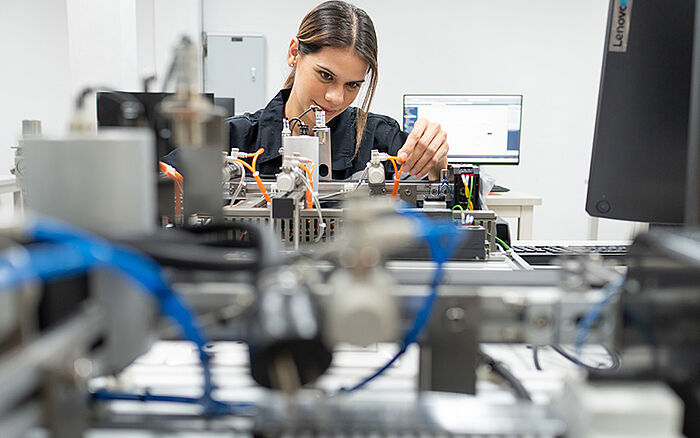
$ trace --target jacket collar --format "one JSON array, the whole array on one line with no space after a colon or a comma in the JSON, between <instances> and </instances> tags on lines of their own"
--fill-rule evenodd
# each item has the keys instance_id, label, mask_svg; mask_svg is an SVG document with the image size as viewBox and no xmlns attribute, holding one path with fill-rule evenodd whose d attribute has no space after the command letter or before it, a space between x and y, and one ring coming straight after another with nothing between
<instances>
[{"instance_id":1,"label":"jacket collar","mask_svg":"<svg viewBox=\"0 0 700 438\"><path fill-rule=\"evenodd\" d=\"M292 90L288 88L280 91L267 105L263 110L259 120L259 128L257 148L263 147L266 151L258 158L261 163L280 157L282 122L284 115L284 107ZM355 108L350 107L326 124L331 129L332 165L333 170L343 170L352 166L351 158L354 153L355 137L354 132Z\"/></svg>"},{"instance_id":2,"label":"jacket collar","mask_svg":"<svg viewBox=\"0 0 700 438\"><path fill-rule=\"evenodd\" d=\"M281 156L279 151L281 147L281 134L283 126L282 120L284 116L284 106L289 97L291 89L282 89L267 105L263 110L259 120L258 148L262 147L266 151L259 157L259 161L263 162L274 159Z\"/></svg>"}]
</instances>

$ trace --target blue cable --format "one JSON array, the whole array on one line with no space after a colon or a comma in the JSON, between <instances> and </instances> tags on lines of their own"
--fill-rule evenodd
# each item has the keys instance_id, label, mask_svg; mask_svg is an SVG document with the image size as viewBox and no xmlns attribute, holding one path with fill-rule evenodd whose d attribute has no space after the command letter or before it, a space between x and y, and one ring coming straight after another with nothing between
<instances>
[{"instance_id":1,"label":"blue cable","mask_svg":"<svg viewBox=\"0 0 700 438\"><path fill-rule=\"evenodd\" d=\"M45 281L49 281L56 278L83 273L93 265L93 260L79 249L69 244L36 245L31 251L26 248L11 248L0 253L0 291L5 292L17 286L38 278Z\"/></svg>"},{"instance_id":2,"label":"blue cable","mask_svg":"<svg viewBox=\"0 0 700 438\"><path fill-rule=\"evenodd\" d=\"M29 237L36 240L52 242L63 246L70 245L84 257L83 261L91 267L100 266L113 268L124 274L130 279L147 291L153 294L158 301L162 312L176 321L182 330L185 338L195 343L200 351L200 355L209 355L203 350L206 343L205 338L200 329L195 322L192 312L169 286L159 265L152 260L129 248L114 245L82 230L52 219L42 219L33 223L28 230ZM62 259L53 254L55 263L62 263ZM40 265L37 270L40 276L45 266Z\"/></svg>"},{"instance_id":3,"label":"blue cable","mask_svg":"<svg viewBox=\"0 0 700 438\"><path fill-rule=\"evenodd\" d=\"M448 179L443 179L440 186L438 193L438 197L440 195L445 188L447 188L451 196L453 193L451 189L447 180Z\"/></svg>"},{"instance_id":4,"label":"blue cable","mask_svg":"<svg viewBox=\"0 0 700 438\"><path fill-rule=\"evenodd\" d=\"M152 402L165 402L187 404L201 405L201 398L166 395L160 395L152 394L148 391L142 394L136 394L124 392L98 390L90 394L94 400L109 401L129 401ZM217 414L237 414L239 415L252 414L256 411L256 405L248 402L237 402L235 403L222 403L220 409L215 412Z\"/></svg>"},{"instance_id":5,"label":"blue cable","mask_svg":"<svg viewBox=\"0 0 700 438\"><path fill-rule=\"evenodd\" d=\"M382 374L394 364L406 351L411 344L417 341L430 316L438 291L438 287L444 271L442 266L451 256L460 243L462 236L453 221L435 221L429 220L419 213L410 210L401 213L415 220L419 231L418 235L425 240L429 247L431 257L436 264L436 268L434 272L430 287L430 291L416 317L410 330L405 334L399 350L385 365L350 388L344 387L340 389L341 393L353 392L361 388Z\"/></svg>"},{"instance_id":6,"label":"blue cable","mask_svg":"<svg viewBox=\"0 0 700 438\"><path fill-rule=\"evenodd\" d=\"M580 357L582 348L586 341L594 324L599 318L603 310L614 296L616 296L622 289L625 279L624 275L610 282L603 288L604 296L602 300L592 306L586 313L579 324L575 346L576 355Z\"/></svg>"},{"instance_id":7,"label":"blue cable","mask_svg":"<svg viewBox=\"0 0 700 438\"><path fill-rule=\"evenodd\" d=\"M232 413L232 406L216 400L211 396L214 388L210 364L210 355L205 351L206 339L197 323L193 313L169 285L159 265L145 256L129 248L116 246L85 231L53 219L43 218L31 223L27 231L28 237L38 242L27 248L14 248L0 253L0 292L36 278L47 281L63 276L84 273L96 267L112 268L124 275L143 289L151 293L159 302L161 312L175 321L181 329L184 338L195 343L198 349L203 371L204 382L203 395L197 401L207 414ZM113 393L112 399L132 399L136 396ZM107 397L108 391L101 391L101 397ZM158 396L154 396L153 401L159 401Z\"/></svg>"}]
</instances>

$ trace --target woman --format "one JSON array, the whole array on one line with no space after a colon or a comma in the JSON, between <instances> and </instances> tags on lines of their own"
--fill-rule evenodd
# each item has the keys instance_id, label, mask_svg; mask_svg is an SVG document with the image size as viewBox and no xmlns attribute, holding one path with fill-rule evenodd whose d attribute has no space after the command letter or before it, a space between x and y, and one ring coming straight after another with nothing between
<instances>
[{"instance_id":1,"label":"woman","mask_svg":"<svg viewBox=\"0 0 700 438\"><path fill-rule=\"evenodd\" d=\"M377 84L377 39L372 21L365 11L343 1L328 1L319 5L306 15L302 21L297 36L289 43L288 64L292 69L282 91L263 109L231 119L230 145L252 153L262 146L266 151L258 158L258 169L262 175L271 175L279 172L281 161L279 150L281 143L282 119L296 118L312 105L320 106L325 112L327 125L331 129L332 173L334 179L345 179L364 169L373 148L400 157L404 162L402 173L422 177L429 175L431 180L438 180L440 169L445 168L448 146L445 133L438 124L419 118L410 135L403 132L396 121L388 117L368 112ZM301 119L309 126L315 126L315 115L311 110ZM364 91L361 108L349 107L361 91ZM299 134L297 125L293 134Z\"/></svg>"}]
</instances>

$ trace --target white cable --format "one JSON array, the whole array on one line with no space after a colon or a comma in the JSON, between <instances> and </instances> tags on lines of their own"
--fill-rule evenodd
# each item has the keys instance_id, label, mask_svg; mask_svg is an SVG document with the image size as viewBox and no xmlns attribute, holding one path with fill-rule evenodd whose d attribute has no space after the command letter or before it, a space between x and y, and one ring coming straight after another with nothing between
<instances>
[{"instance_id":1,"label":"white cable","mask_svg":"<svg viewBox=\"0 0 700 438\"><path fill-rule=\"evenodd\" d=\"M362 182L367 175L369 169L371 165L372 164L368 163L367 164L360 177L357 184L353 190L354 191L355 191L359 188L362 183Z\"/></svg>"},{"instance_id":2,"label":"white cable","mask_svg":"<svg viewBox=\"0 0 700 438\"><path fill-rule=\"evenodd\" d=\"M236 161L232 162L238 169L240 173L240 179L237 187L231 199L230 205L232 208L235 204L235 202L243 187L245 179L245 169L244 169L242 164Z\"/></svg>"},{"instance_id":3,"label":"white cable","mask_svg":"<svg viewBox=\"0 0 700 438\"><path fill-rule=\"evenodd\" d=\"M310 183L308 180L306 175L298 168L294 169L300 174L302 180L307 188L311 194L313 203L316 207L319 218L319 227L322 229L318 236L314 240L314 242L319 242L325 233L326 225L323 220L320 203L317 197L314 193Z\"/></svg>"}]
</instances>

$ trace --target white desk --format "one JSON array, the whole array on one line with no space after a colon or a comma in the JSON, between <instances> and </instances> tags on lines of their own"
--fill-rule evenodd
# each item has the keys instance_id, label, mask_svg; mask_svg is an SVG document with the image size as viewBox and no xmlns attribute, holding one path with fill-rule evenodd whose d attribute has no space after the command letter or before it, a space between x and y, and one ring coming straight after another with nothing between
<instances>
[{"instance_id":1,"label":"white desk","mask_svg":"<svg viewBox=\"0 0 700 438\"><path fill-rule=\"evenodd\" d=\"M20 189L16 181L16 177L12 175L8 176L0 177L0 195L8 193L13 193L13 209L12 211L16 212L21 210L22 204L22 199Z\"/></svg>"},{"instance_id":2,"label":"white desk","mask_svg":"<svg viewBox=\"0 0 700 438\"><path fill-rule=\"evenodd\" d=\"M511 226L512 239L517 240L531 240L533 231L533 220L534 206L542 205L542 198L511 191L511 192L489 194L486 198L486 203L490 209L494 211L496 215L507 220Z\"/></svg>"},{"instance_id":3,"label":"white desk","mask_svg":"<svg viewBox=\"0 0 700 438\"><path fill-rule=\"evenodd\" d=\"M14 193L19 191L19 188L16 182L15 176L5 176L0 178L0 194L7 193Z\"/></svg>"}]
</instances>

